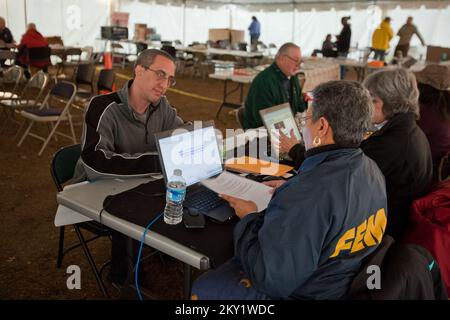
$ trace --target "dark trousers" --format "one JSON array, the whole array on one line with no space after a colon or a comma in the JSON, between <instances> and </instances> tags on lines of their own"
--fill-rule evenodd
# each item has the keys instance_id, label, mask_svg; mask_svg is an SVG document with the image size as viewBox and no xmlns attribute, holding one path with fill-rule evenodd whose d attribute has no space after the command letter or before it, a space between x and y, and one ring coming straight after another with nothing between
<instances>
[{"instance_id":1,"label":"dark trousers","mask_svg":"<svg viewBox=\"0 0 450 320\"><path fill-rule=\"evenodd\" d=\"M260 35L258 34L252 34L254 35L250 35L251 41L251 51L253 52L257 51L257 46Z\"/></svg>"},{"instance_id":2,"label":"dark trousers","mask_svg":"<svg viewBox=\"0 0 450 320\"><path fill-rule=\"evenodd\" d=\"M200 276L193 284L192 291L192 299L209 300L265 300L269 299L266 295L256 290L248 278L242 270L237 260L233 258L224 264L213 270L207 272Z\"/></svg>"},{"instance_id":3,"label":"dark trousers","mask_svg":"<svg viewBox=\"0 0 450 320\"><path fill-rule=\"evenodd\" d=\"M341 79L344 79L347 71L345 67L346 66L342 66L340 67ZM344 58L346 59L348 55L348 52L338 52L337 54L338 58Z\"/></svg>"},{"instance_id":4,"label":"dark trousers","mask_svg":"<svg viewBox=\"0 0 450 320\"><path fill-rule=\"evenodd\" d=\"M374 53L375 53L374 58L374 60L384 61L385 57L385 50L373 49Z\"/></svg>"},{"instance_id":5,"label":"dark trousers","mask_svg":"<svg viewBox=\"0 0 450 320\"><path fill-rule=\"evenodd\" d=\"M138 243L137 241L133 240L119 232L111 230L111 238L112 242L111 253L111 267L109 276L112 281L118 284L123 285L127 278L130 266L132 269L135 263L135 258L137 257ZM130 241L132 241L131 248L130 247Z\"/></svg>"},{"instance_id":6,"label":"dark trousers","mask_svg":"<svg viewBox=\"0 0 450 320\"><path fill-rule=\"evenodd\" d=\"M404 44L406 45L397 45L395 49L394 55L397 55L397 51L401 51L402 53L402 57L407 57L408 55L410 45L408 44Z\"/></svg>"}]
</instances>

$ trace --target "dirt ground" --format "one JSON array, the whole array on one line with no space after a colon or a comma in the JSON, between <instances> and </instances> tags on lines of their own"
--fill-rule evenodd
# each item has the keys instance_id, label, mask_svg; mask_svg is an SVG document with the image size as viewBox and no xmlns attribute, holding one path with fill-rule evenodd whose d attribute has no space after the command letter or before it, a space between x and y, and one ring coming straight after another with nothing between
<instances>
[{"instance_id":1,"label":"dirt ground","mask_svg":"<svg viewBox=\"0 0 450 320\"><path fill-rule=\"evenodd\" d=\"M19 138L15 137L18 126L10 122L0 135L0 299L103 299L102 295L97 286L81 247L70 252L64 258L62 268L56 268L56 262L59 231L53 224L57 206L55 198L56 190L50 172L50 165L53 154L61 147L72 143L64 138L51 141L40 158L37 154L42 143L29 136L20 148L16 147ZM166 258L162 260L155 255L140 267L144 274L144 288L159 299L181 299L183 279L181 263ZM183 120L213 120L220 104L190 97L179 93L167 92L168 99L177 109ZM221 100L223 92L223 82L217 80L196 78L192 79L188 76L178 76L175 89L211 98ZM110 240L104 238L93 242L89 246L96 262L100 266L110 258ZM75 264L81 267L81 290L68 290L66 284L67 277L66 268ZM233 114L229 114L230 109L224 109L219 118L214 121L219 129L239 127ZM66 228L66 245L72 244L77 240L73 228ZM130 74L129 70L117 69L119 75L116 79L117 87L121 87L126 79L120 75ZM102 275L112 298L118 298L117 290L108 283L105 270ZM45 134L49 129L44 125L35 129ZM75 127L77 137L81 137L81 124ZM239 94L231 96L236 103L239 99ZM1 131L5 117L1 117L0 124Z\"/></svg>"}]
</instances>

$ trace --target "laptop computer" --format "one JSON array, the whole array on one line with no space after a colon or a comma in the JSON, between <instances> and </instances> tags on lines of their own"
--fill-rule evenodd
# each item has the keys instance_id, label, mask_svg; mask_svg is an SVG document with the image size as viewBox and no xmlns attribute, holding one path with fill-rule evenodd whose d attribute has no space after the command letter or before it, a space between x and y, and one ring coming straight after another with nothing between
<instances>
[{"instance_id":1,"label":"laptop computer","mask_svg":"<svg viewBox=\"0 0 450 320\"><path fill-rule=\"evenodd\" d=\"M216 135L213 121L202 122L201 128L198 124L185 126L172 130L162 132L155 134L156 142L160 161L164 178L166 185L169 178L172 176L174 169L181 169L183 177L186 181L187 189L184 205L191 213L200 213L216 221L221 222L231 219L234 215L234 210L229 206L227 202L220 198L218 194L207 188L200 183L203 180L216 177L222 173L224 169L222 162L222 158Z\"/></svg>"},{"instance_id":2,"label":"laptop computer","mask_svg":"<svg viewBox=\"0 0 450 320\"><path fill-rule=\"evenodd\" d=\"M283 132L284 134L289 136L292 128L295 135L300 142L301 136L289 103L285 103L278 105L265 109L259 110L260 115L272 141L277 141L277 138L279 130ZM271 155L279 157L279 148L272 148L275 153L275 155Z\"/></svg>"}]
</instances>

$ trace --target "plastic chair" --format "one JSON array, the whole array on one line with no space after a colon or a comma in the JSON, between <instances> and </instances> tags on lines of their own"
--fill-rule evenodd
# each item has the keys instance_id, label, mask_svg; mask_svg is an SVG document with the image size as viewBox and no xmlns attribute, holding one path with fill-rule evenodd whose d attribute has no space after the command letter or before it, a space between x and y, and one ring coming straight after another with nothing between
<instances>
[{"instance_id":1,"label":"plastic chair","mask_svg":"<svg viewBox=\"0 0 450 320\"><path fill-rule=\"evenodd\" d=\"M65 254L72 250L81 246L87 259L101 291L105 297L109 297L101 278L101 273L104 268L109 262L105 263L99 271L87 245L90 242L104 236L110 236L110 230L99 223L94 221L90 221L72 225L75 229L79 241L80 242L64 250L64 244L65 226L59 227L60 229L57 263L57 267L60 268ZM51 165L51 172L57 191L59 192L63 190L63 185L73 177L75 166L81 154L81 147L79 143L61 148L53 157ZM81 229L85 229L96 235L86 240L82 234Z\"/></svg>"}]
</instances>

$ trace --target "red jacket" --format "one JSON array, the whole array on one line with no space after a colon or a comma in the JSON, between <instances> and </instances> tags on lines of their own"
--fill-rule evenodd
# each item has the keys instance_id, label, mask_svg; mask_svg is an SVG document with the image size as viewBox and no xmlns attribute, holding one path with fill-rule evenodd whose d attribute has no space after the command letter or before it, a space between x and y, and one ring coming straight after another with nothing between
<instances>
[{"instance_id":1,"label":"red jacket","mask_svg":"<svg viewBox=\"0 0 450 320\"><path fill-rule=\"evenodd\" d=\"M48 44L47 40L43 37L41 33L34 29L29 29L22 37L22 38L19 45L19 49L24 46L28 48L43 47L48 46Z\"/></svg>"},{"instance_id":2,"label":"red jacket","mask_svg":"<svg viewBox=\"0 0 450 320\"><path fill-rule=\"evenodd\" d=\"M410 224L405 235L405 241L411 243L420 245L428 249L437 261L440 267L442 277L445 283L448 292L450 295L450 179L442 182L429 194L414 201L411 208Z\"/></svg>"},{"instance_id":3,"label":"red jacket","mask_svg":"<svg viewBox=\"0 0 450 320\"><path fill-rule=\"evenodd\" d=\"M18 47L18 59L21 64L26 65L31 65L37 67L44 67L49 65L49 58L45 57L44 59L40 58L30 62L29 52L28 54L29 49L33 48L37 48L48 47L48 41L43 37L41 33L34 29L29 29L22 37L21 41Z\"/></svg>"}]
</instances>

